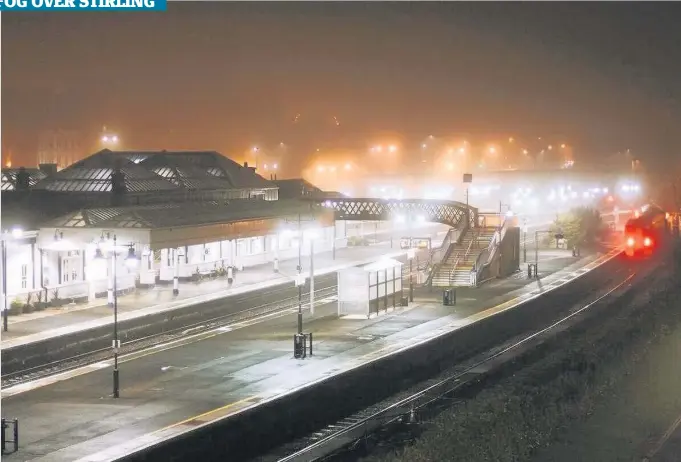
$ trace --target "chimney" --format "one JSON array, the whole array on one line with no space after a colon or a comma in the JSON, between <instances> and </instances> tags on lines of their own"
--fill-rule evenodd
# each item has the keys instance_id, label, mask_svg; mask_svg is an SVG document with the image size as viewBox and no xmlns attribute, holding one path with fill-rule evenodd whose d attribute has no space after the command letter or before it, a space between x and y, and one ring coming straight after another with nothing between
<instances>
[{"instance_id":1,"label":"chimney","mask_svg":"<svg viewBox=\"0 0 681 462\"><path fill-rule=\"evenodd\" d=\"M56 173L57 173L57 164L55 163L41 163L43 164L39 164L39 170L48 176L52 175Z\"/></svg>"},{"instance_id":2,"label":"chimney","mask_svg":"<svg viewBox=\"0 0 681 462\"><path fill-rule=\"evenodd\" d=\"M116 168L112 173L110 178L111 184L112 201L112 205L122 205L125 201L124 197L127 192L127 187L125 179L125 175L120 169Z\"/></svg>"},{"instance_id":3,"label":"chimney","mask_svg":"<svg viewBox=\"0 0 681 462\"><path fill-rule=\"evenodd\" d=\"M28 191L30 188L30 174L26 171L25 167L20 167L18 172L16 176L15 191Z\"/></svg>"}]
</instances>

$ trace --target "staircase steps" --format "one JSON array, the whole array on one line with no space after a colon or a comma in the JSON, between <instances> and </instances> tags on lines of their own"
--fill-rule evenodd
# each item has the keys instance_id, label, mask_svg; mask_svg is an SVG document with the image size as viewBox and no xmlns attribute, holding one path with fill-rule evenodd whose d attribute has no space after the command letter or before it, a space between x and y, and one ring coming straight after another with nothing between
<instances>
[{"instance_id":1,"label":"staircase steps","mask_svg":"<svg viewBox=\"0 0 681 462\"><path fill-rule=\"evenodd\" d=\"M470 271L474 266L475 262L482 251L487 248L497 229L489 227L474 231L470 230L465 234L460 242L455 245L445 261L444 260L432 278L432 286L437 287L464 286L470 286ZM470 245L470 251L464 260L463 255L469 250ZM478 241L471 246L473 239Z\"/></svg>"}]
</instances>

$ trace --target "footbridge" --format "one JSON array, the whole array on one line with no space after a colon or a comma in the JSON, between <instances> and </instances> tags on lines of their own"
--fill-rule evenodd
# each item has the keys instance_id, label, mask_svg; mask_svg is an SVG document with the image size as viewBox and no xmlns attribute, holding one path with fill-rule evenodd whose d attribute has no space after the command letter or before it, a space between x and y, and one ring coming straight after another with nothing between
<instances>
[{"instance_id":1,"label":"footbridge","mask_svg":"<svg viewBox=\"0 0 681 462\"><path fill-rule=\"evenodd\" d=\"M460 202L443 200L409 199L344 198L317 199L322 206L334 209L335 219L340 220L379 221L395 220L400 221L416 221L441 223L460 230L467 228L465 224L468 215L469 227L476 227L478 223L478 209Z\"/></svg>"}]
</instances>

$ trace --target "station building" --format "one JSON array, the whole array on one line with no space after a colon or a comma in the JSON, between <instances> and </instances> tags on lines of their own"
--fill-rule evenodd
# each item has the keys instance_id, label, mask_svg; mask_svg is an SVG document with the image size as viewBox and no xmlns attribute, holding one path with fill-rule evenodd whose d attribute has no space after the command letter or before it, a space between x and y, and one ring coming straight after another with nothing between
<instances>
[{"instance_id":1,"label":"station building","mask_svg":"<svg viewBox=\"0 0 681 462\"><path fill-rule=\"evenodd\" d=\"M260 177L252 166L238 164L216 152L119 152L104 150L46 177L34 172L28 188L11 189L12 195L3 193L2 254L3 292L7 294L7 307L15 300L23 303L30 296L34 300L80 300L111 296L114 274L118 291L193 277L230 268L237 271L269 262L276 270L278 261L310 254L309 241L314 240L314 253L346 247L349 236L375 233L387 225L376 222L370 225L335 221L333 211L305 198L320 191L302 180L285 182L284 197L279 198L279 185Z\"/></svg>"}]
</instances>

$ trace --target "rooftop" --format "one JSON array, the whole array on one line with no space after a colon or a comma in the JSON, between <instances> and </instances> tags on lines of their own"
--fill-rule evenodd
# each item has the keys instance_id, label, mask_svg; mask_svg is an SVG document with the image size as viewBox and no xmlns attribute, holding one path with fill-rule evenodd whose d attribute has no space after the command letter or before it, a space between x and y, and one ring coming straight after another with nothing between
<instances>
[{"instance_id":1,"label":"rooftop","mask_svg":"<svg viewBox=\"0 0 681 462\"><path fill-rule=\"evenodd\" d=\"M153 229L190 226L197 226L291 216L306 213L323 213L323 207L294 200L264 201L264 200L245 200L233 200L226 203L212 202L164 204L86 209L70 213L46 223L44 227L65 228L130 228Z\"/></svg>"},{"instance_id":2,"label":"rooftop","mask_svg":"<svg viewBox=\"0 0 681 462\"><path fill-rule=\"evenodd\" d=\"M15 190L16 181L16 177L20 169L18 168L6 168L2 170L2 174L0 186L2 191L11 191ZM29 175L29 185L32 187L48 176L43 172L36 168L25 168L25 170Z\"/></svg>"},{"instance_id":3,"label":"rooftop","mask_svg":"<svg viewBox=\"0 0 681 462\"><path fill-rule=\"evenodd\" d=\"M119 168L124 175L128 192L135 193L189 190L273 189L277 186L258 175L252 168L244 167L214 151L118 151L102 150L36 183L35 189L64 192L110 192L112 187L110 178L115 169Z\"/></svg>"}]
</instances>

